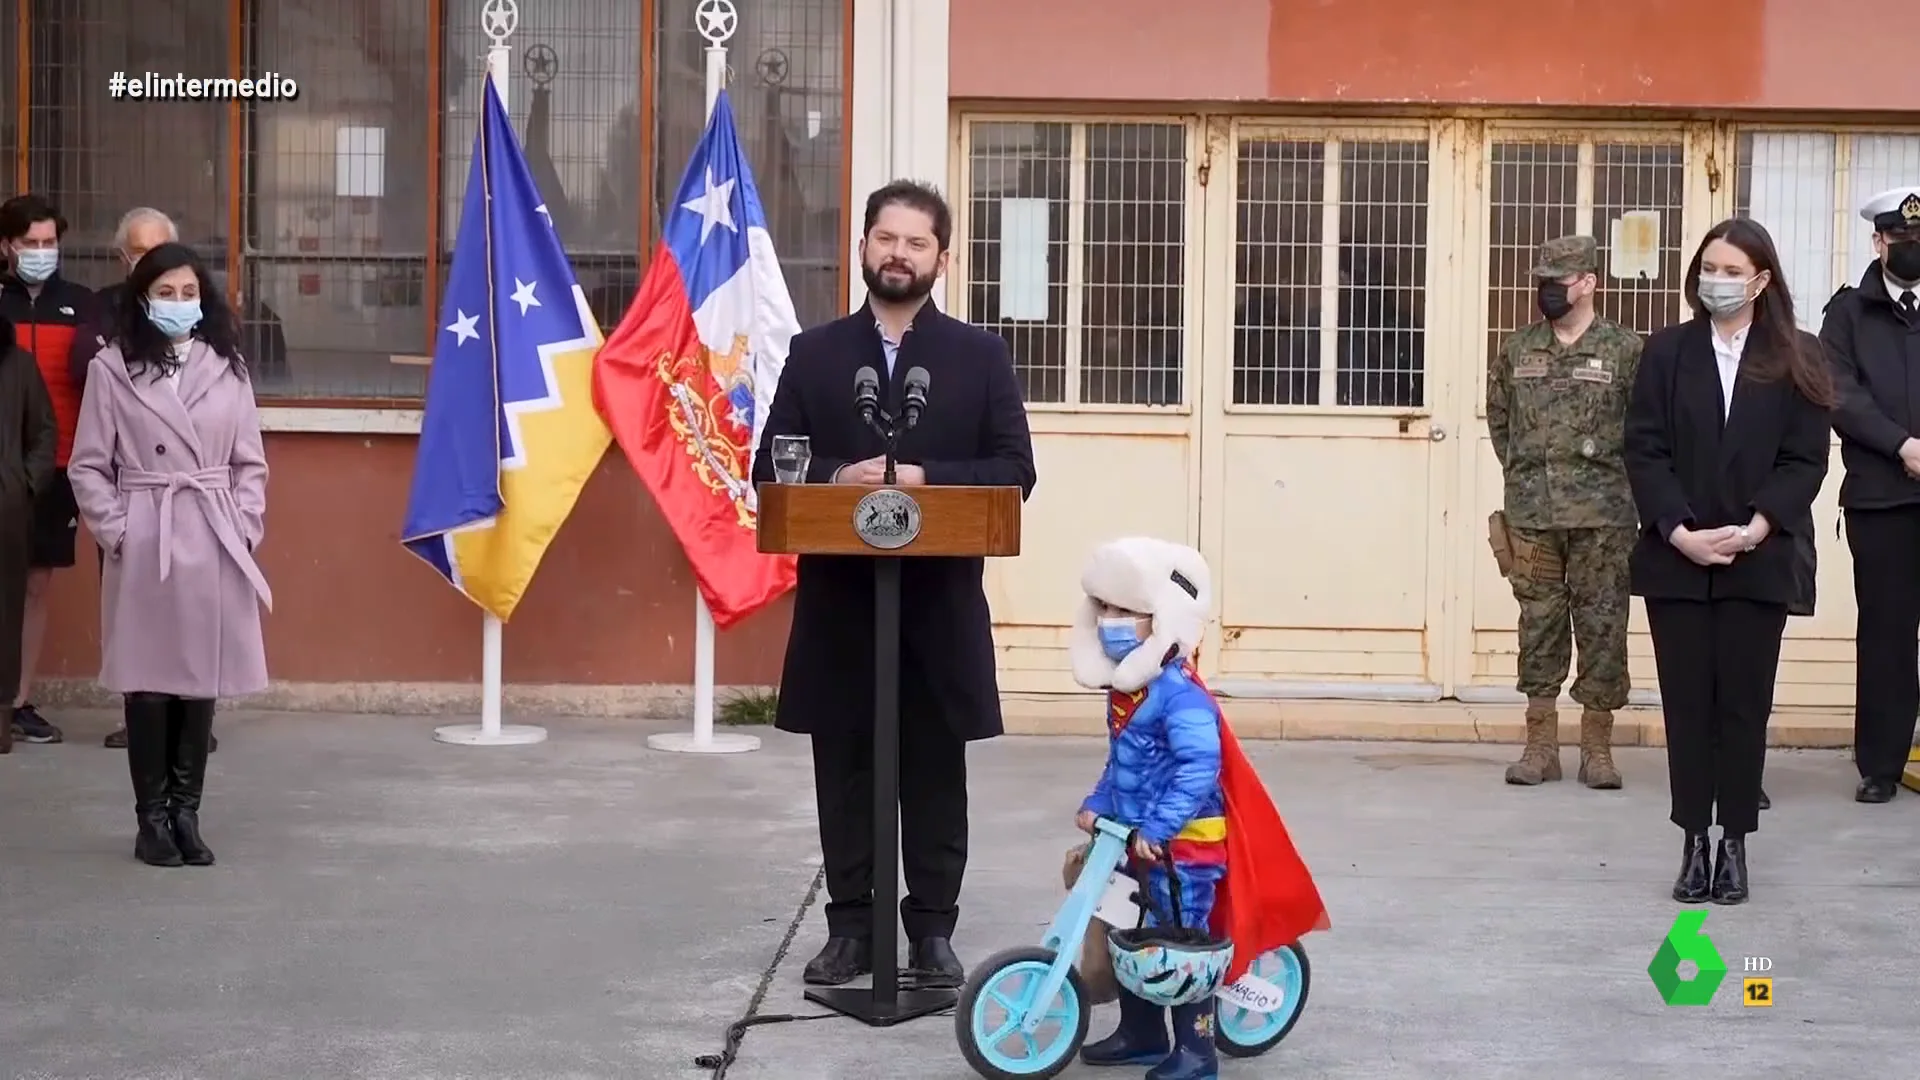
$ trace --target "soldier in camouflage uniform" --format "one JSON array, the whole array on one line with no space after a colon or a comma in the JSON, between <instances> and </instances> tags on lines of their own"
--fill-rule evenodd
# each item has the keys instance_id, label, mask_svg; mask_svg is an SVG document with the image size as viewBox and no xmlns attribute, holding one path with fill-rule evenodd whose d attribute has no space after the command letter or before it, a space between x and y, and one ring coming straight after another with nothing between
<instances>
[{"instance_id":1,"label":"soldier in camouflage uniform","mask_svg":"<svg viewBox=\"0 0 1920 1080\"><path fill-rule=\"evenodd\" d=\"M1490 518L1490 543L1520 607L1518 689L1528 697L1526 749L1506 773L1508 783L1530 785L1561 778L1557 702L1578 644L1579 668L1570 695L1583 706L1579 779L1593 789L1618 789L1623 780L1611 756L1612 713L1628 702L1629 559L1639 527L1622 456L1625 414L1642 348L1639 334L1594 312L1598 259L1593 238L1569 235L1543 244L1533 272L1543 319L1510 335L1489 364L1486 398L1487 425L1504 476L1504 511Z\"/></svg>"}]
</instances>

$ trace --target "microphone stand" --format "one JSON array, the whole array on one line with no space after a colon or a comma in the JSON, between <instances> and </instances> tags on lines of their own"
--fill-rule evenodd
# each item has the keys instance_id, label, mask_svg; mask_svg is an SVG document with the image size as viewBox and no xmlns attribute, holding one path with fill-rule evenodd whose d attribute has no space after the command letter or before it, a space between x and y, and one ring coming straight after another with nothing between
<instances>
[{"instance_id":1,"label":"microphone stand","mask_svg":"<svg viewBox=\"0 0 1920 1080\"><path fill-rule=\"evenodd\" d=\"M883 439L885 447L883 462L884 472L882 485L890 487L897 485L897 448L900 432L899 428L893 425L890 418L886 418L886 422L882 422L883 414L877 411L866 418L867 426Z\"/></svg>"}]
</instances>

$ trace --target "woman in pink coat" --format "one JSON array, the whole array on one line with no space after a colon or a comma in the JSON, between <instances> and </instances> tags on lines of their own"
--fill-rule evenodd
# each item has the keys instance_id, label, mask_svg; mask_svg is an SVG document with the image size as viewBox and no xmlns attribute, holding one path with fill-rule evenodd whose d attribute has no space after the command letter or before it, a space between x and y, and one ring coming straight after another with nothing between
<instances>
[{"instance_id":1,"label":"woman in pink coat","mask_svg":"<svg viewBox=\"0 0 1920 1080\"><path fill-rule=\"evenodd\" d=\"M90 362L69 473L82 519L107 556L102 585L103 686L124 695L128 756L138 822L135 857L156 866L211 865L215 857L200 835L198 822L216 699L259 692L267 686L260 607L271 607L270 591L252 555L262 537L268 472L254 397L244 361L237 350L235 320L195 253L172 242L152 249L134 268L116 314L113 337Z\"/></svg>"}]
</instances>

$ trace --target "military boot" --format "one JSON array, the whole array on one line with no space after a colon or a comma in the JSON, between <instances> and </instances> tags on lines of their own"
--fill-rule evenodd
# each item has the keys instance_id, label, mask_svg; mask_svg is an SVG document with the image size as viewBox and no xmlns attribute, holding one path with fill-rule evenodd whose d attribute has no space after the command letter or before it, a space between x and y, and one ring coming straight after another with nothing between
<instances>
[{"instance_id":1,"label":"military boot","mask_svg":"<svg viewBox=\"0 0 1920 1080\"><path fill-rule=\"evenodd\" d=\"M1611 756L1611 740L1614 718L1609 710L1583 709L1581 732L1580 763L1576 779L1590 788L1598 790L1615 790L1623 787L1623 779Z\"/></svg>"},{"instance_id":2,"label":"military boot","mask_svg":"<svg viewBox=\"0 0 1920 1080\"><path fill-rule=\"evenodd\" d=\"M1559 718L1557 700L1553 698L1530 698L1526 713L1526 744L1518 761L1508 766L1505 777L1508 784L1532 786L1547 781L1561 781L1563 774L1559 754L1558 731Z\"/></svg>"}]
</instances>

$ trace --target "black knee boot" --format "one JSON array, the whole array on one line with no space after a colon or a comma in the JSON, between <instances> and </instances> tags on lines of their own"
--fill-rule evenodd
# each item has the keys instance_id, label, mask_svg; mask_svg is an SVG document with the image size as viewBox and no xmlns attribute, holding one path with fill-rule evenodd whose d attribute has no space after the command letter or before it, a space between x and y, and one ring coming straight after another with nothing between
<instances>
[{"instance_id":1,"label":"black knee boot","mask_svg":"<svg viewBox=\"0 0 1920 1080\"><path fill-rule=\"evenodd\" d=\"M215 863L215 855L200 836L198 819L211 743L211 727L216 702L209 699L177 698L170 703L169 741L170 789L169 812L171 835L186 865L209 866Z\"/></svg>"},{"instance_id":2,"label":"black knee boot","mask_svg":"<svg viewBox=\"0 0 1920 1080\"><path fill-rule=\"evenodd\" d=\"M131 692L125 696L125 719L128 736L127 755L130 777L134 792L138 830L134 852L137 858L149 865L171 867L183 866L183 857L172 836L169 813L169 800L171 787L169 698L165 695Z\"/></svg>"}]
</instances>

